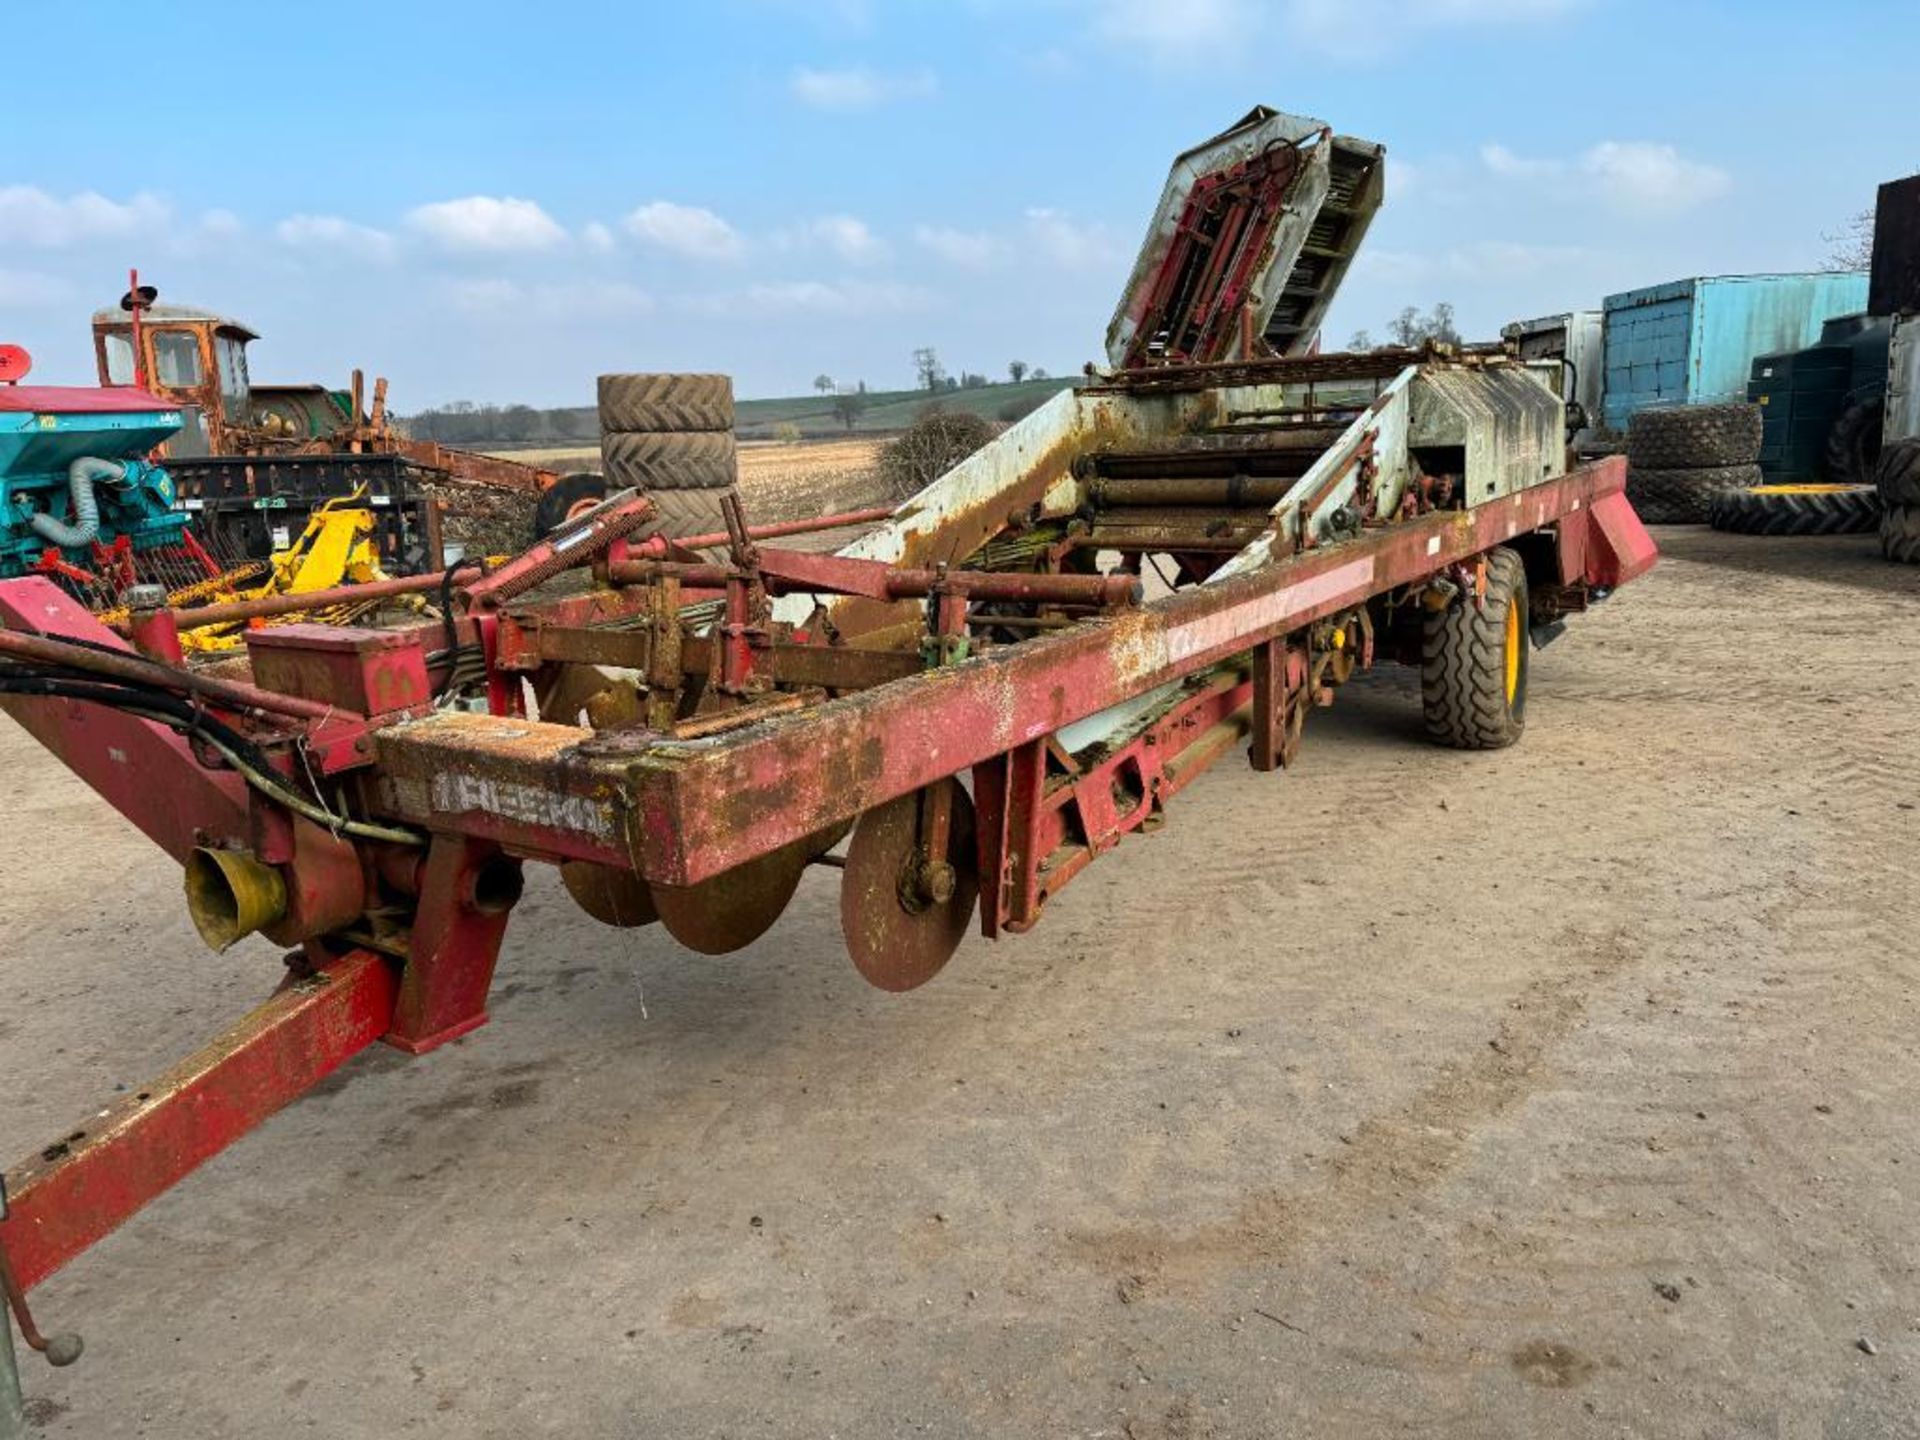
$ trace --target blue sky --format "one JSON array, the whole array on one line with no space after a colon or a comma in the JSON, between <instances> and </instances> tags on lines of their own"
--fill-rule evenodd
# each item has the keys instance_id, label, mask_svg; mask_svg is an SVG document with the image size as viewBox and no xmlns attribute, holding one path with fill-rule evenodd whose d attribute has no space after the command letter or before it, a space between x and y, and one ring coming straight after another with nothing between
<instances>
[{"instance_id":1,"label":"blue sky","mask_svg":"<svg viewBox=\"0 0 1920 1440\"><path fill-rule=\"evenodd\" d=\"M1505 320L1597 303L1605 293L1687 275L1818 267L1846 216L1869 206L1876 182L1920 167L1920 120L1910 116L1920 5L1903 0L1017 0L717 0L664 4L417 3L290 5L94 1L10 7L9 139L0 156L0 338L28 345L46 382L87 380L86 313L117 298L132 264L167 297L228 311L262 331L253 366L260 379L342 381L353 364L390 376L402 412L453 399L587 405L602 370L726 369L746 395L803 391L820 372L886 389L911 383L911 351L932 344L949 368L1000 374L1013 357L1066 373L1094 356L1172 154L1265 102L1388 146L1388 204L1331 317L1332 340L1384 324L1403 305L1452 300L1468 333L1489 336Z\"/></svg>"}]
</instances>

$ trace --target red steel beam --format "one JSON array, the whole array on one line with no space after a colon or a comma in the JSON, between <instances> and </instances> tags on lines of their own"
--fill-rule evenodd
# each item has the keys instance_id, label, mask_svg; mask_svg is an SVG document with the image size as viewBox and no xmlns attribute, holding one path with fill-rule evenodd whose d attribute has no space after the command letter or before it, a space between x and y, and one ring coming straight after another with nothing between
<instances>
[{"instance_id":1,"label":"red steel beam","mask_svg":"<svg viewBox=\"0 0 1920 1440\"><path fill-rule=\"evenodd\" d=\"M291 983L214 1041L142 1089L117 1100L93 1119L6 1174L10 1218L0 1225L0 1237L21 1286L31 1288L120 1226L136 1212L387 1033L394 1014L398 984L390 961L358 949L318 968L312 977Z\"/></svg>"},{"instance_id":2,"label":"red steel beam","mask_svg":"<svg viewBox=\"0 0 1920 1440\"><path fill-rule=\"evenodd\" d=\"M1148 605L820 705L695 746L649 744L629 750L570 728L449 715L377 733L380 764L388 770L399 817L489 837L528 853L565 855L636 868L651 881L693 884L1089 716L1378 595L1433 575L1520 535L1584 516L1624 486L1625 464L1615 457L1461 511L1436 512L1156 600ZM1623 528L1621 548L1644 535L1628 509L1608 505L1602 513Z\"/></svg>"}]
</instances>

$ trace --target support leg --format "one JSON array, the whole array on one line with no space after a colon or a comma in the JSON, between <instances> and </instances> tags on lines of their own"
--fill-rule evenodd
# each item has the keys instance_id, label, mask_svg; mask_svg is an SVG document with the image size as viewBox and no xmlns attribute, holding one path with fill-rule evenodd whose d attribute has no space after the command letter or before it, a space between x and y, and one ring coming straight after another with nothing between
<instances>
[{"instance_id":1,"label":"support leg","mask_svg":"<svg viewBox=\"0 0 1920 1440\"><path fill-rule=\"evenodd\" d=\"M389 1043L413 1055L427 1052L485 1024L487 997L510 910L520 896L522 884L521 864L490 843L443 835L434 838L421 874L418 908L414 919Z\"/></svg>"}]
</instances>

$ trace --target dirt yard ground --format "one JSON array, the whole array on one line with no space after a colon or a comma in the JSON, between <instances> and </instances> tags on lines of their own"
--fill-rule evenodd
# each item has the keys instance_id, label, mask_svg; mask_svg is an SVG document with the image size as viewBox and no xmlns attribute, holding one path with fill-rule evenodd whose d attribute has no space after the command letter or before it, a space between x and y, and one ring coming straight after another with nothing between
<instances>
[{"instance_id":1,"label":"dirt yard ground","mask_svg":"<svg viewBox=\"0 0 1920 1440\"><path fill-rule=\"evenodd\" d=\"M1169 826L1097 865L1027 938L970 942L934 985L901 998L866 990L839 949L833 871L811 871L794 909L760 945L722 961L687 956L659 933L600 929L540 870L510 932L490 1027L421 1061L375 1052L215 1162L37 1294L44 1321L88 1336L78 1368L24 1367L42 1433L78 1437L1013 1437L1902 1437L1920 1434L1920 722L1920 572L1881 564L1869 540L1758 541L1668 530L1665 563L1534 657L1529 734L1506 754L1445 754L1422 742L1411 676L1383 670L1312 719L1300 769L1268 779L1226 762L1174 805ZM21 1155L188 1050L272 984L278 956L260 942L211 957L188 929L175 869L9 726L0 732L13 816L0 850L0 1153Z\"/></svg>"}]
</instances>

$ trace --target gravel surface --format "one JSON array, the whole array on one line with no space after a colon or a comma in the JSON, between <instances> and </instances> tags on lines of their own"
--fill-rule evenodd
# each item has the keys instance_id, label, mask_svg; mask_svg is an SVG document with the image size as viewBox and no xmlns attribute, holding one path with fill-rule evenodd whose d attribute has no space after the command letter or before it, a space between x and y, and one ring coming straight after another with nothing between
<instances>
[{"instance_id":1,"label":"gravel surface","mask_svg":"<svg viewBox=\"0 0 1920 1440\"><path fill-rule=\"evenodd\" d=\"M1383 669L1311 719L1299 769L1258 778L1230 758L1175 802L1165 830L1127 843L1064 893L1031 936L969 943L934 985L900 998L865 989L839 950L833 871L810 871L790 914L752 950L719 961L686 955L661 934L597 928L542 870L514 919L487 1029L424 1059L369 1053L37 1292L43 1324L87 1334L79 1367L25 1366L35 1417L49 1436L231 1437L1212 1436L1910 1436L1920 1433L1920 1050L1915 1046L1920 924L1920 570L1881 564L1869 539L1773 541L1669 530L1664 563L1534 657L1528 735L1509 753L1452 754L1423 743L1411 674ZM0 972L0 1154L23 1155L197 1044L277 978L276 951L261 942L211 957L186 923L175 869L10 726L0 727L12 805Z\"/></svg>"}]
</instances>

